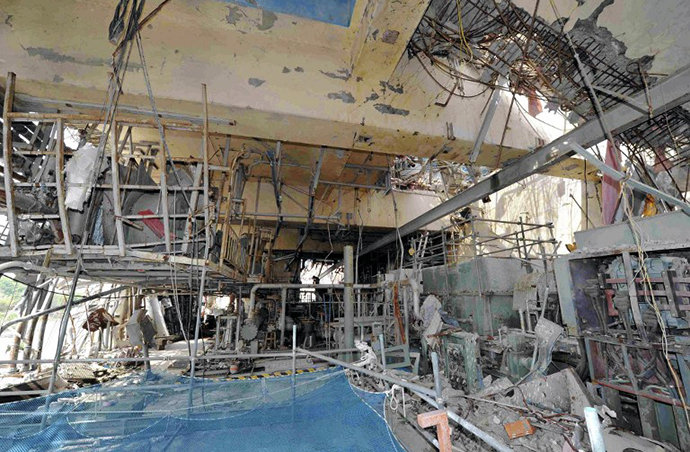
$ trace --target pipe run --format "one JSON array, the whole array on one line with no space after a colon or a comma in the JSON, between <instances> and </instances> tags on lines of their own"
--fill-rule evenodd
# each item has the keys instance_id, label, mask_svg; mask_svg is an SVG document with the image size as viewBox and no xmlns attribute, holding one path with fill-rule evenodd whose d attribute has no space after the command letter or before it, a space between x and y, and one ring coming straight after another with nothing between
<instances>
[{"instance_id":1,"label":"pipe run","mask_svg":"<svg viewBox=\"0 0 690 452\"><path fill-rule=\"evenodd\" d=\"M227 354L218 353L220 354L200 355L196 357L189 355L172 355L141 357L123 357L101 358L68 358L61 360L61 363L125 363L152 362L189 361L241 359L286 358L290 358L293 356L292 352L267 352L269 353ZM18 359L16 360L0 360L0 366L12 364L49 364L54 361L51 359ZM356 348L344 349L317 350L318 353L323 354L357 353L361 351ZM296 353L297 356L304 356L307 354L301 353Z\"/></svg>"},{"instance_id":2,"label":"pipe run","mask_svg":"<svg viewBox=\"0 0 690 452\"><path fill-rule=\"evenodd\" d=\"M30 262L14 261L11 261L0 264L0 274L4 274L7 270L15 268L20 268L27 272L31 271L43 273L47 273L52 276L57 276L56 270L37 265Z\"/></svg>"}]
</instances>

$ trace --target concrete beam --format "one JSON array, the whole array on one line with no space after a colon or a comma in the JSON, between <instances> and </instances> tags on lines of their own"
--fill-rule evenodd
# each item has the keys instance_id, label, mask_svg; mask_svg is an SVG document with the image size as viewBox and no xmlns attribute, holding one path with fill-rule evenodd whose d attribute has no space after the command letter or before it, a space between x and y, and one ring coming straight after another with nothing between
<instances>
[{"instance_id":1,"label":"concrete beam","mask_svg":"<svg viewBox=\"0 0 690 452\"><path fill-rule=\"evenodd\" d=\"M357 31L351 55L352 76L360 87L377 88L381 83L386 84L392 75L412 36L431 0L382 0L368 2Z\"/></svg>"}]
</instances>

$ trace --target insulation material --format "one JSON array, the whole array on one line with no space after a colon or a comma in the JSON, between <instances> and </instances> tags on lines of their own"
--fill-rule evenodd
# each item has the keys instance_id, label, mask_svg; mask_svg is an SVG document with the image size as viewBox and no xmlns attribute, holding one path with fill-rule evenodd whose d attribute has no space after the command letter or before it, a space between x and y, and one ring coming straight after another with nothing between
<instances>
[{"instance_id":1,"label":"insulation material","mask_svg":"<svg viewBox=\"0 0 690 452\"><path fill-rule=\"evenodd\" d=\"M85 203L89 197L91 192L91 183L94 177L98 158L98 149L91 144L87 144L74 153L74 154L65 166L66 180L66 196L65 201L67 208L78 211L82 211ZM99 173L103 171L107 168L107 163L104 158L101 162Z\"/></svg>"},{"instance_id":2,"label":"insulation material","mask_svg":"<svg viewBox=\"0 0 690 452\"><path fill-rule=\"evenodd\" d=\"M165 322L164 318L164 314L162 306L158 296L150 296L145 298L146 310L152 316L155 329L158 337L166 337L170 335Z\"/></svg>"},{"instance_id":3,"label":"insulation material","mask_svg":"<svg viewBox=\"0 0 690 452\"><path fill-rule=\"evenodd\" d=\"M436 310L433 314L428 326L425 330L423 335L425 340L430 347L436 347L440 341L436 335L443 329L443 323L440 311Z\"/></svg>"},{"instance_id":4,"label":"insulation material","mask_svg":"<svg viewBox=\"0 0 690 452\"><path fill-rule=\"evenodd\" d=\"M436 313L442 309L442 305L440 301L433 295L428 295L424 301L421 307L421 317L424 328L428 327Z\"/></svg>"}]
</instances>

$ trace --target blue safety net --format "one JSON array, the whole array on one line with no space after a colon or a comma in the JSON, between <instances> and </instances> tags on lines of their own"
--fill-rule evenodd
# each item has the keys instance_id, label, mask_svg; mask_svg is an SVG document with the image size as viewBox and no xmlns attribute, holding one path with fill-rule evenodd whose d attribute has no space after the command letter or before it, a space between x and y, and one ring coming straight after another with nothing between
<instances>
[{"instance_id":1,"label":"blue safety net","mask_svg":"<svg viewBox=\"0 0 690 452\"><path fill-rule=\"evenodd\" d=\"M224 380L191 379L167 374L140 374L119 379L110 384L72 390L46 397L0 405L0 450L21 452L53 450L70 451L197 451L270 452L351 451L404 452L385 422L385 394L366 392L352 386L341 368L292 376L228 381Z\"/></svg>"}]
</instances>

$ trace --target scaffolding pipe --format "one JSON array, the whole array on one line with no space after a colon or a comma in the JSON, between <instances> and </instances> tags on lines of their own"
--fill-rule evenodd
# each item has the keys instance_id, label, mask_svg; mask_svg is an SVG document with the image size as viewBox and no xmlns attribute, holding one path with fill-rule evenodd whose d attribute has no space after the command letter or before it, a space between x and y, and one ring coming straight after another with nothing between
<instances>
[{"instance_id":1,"label":"scaffolding pipe","mask_svg":"<svg viewBox=\"0 0 690 452\"><path fill-rule=\"evenodd\" d=\"M294 381L296 370L297 343L297 325L293 323L292 334L292 375L293 387L294 385Z\"/></svg>"},{"instance_id":2,"label":"scaffolding pipe","mask_svg":"<svg viewBox=\"0 0 690 452\"><path fill-rule=\"evenodd\" d=\"M354 297L353 286L354 282L353 249L351 245L344 246L344 306L344 337L345 341L344 346L346 348L352 348L355 346L354 339Z\"/></svg>"},{"instance_id":3,"label":"scaffolding pipe","mask_svg":"<svg viewBox=\"0 0 690 452\"><path fill-rule=\"evenodd\" d=\"M169 355L167 356L133 357L92 358L67 358L60 361L65 364L74 363L99 363L103 362L112 363L124 363L154 361L161 361L165 362L170 361L184 360L189 361L193 357L189 355ZM242 354L222 354L200 355L195 359L200 360L241 359L283 358L292 358L292 352L268 352L270 353ZM53 359L18 359L16 360L0 360L0 366L12 364L45 364L52 363ZM322 354L336 354L350 352L361 352L356 348L350 349L342 349L320 350L313 351ZM305 356L308 354L302 353L296 353L297 356Z\"/></svg>"},{"instance_id":4,"label":"scaffolding pipe","mask_svg":"<svg viewBox=\"0 0 690 452\"><path fill-rule=\"evenodd\" d=\"M374 378L386 381L392 384L396 384L422 394L425 394L431 397L435 397L435 390L413 383L363 368L357 366L325 355L325 354L315 352L300 348L295 349L299 352L330 363L336 365L359 372Z\"/></svg>"},{"instance_id":5,"label":"scaffolding pipe","mask_svg":"<svg viewBox=\"0 0 690 452\"><path fill-rule=\"evenodd\" d=\"M280 325L281 333L280 340L280 344L281 348L284 344L285 336L286 316L287 296L287 289L283 288L281 291L281 306Z\"/></svg>"},{"instance_id":6,"label":"scaffolding pipe","mask_svg":"<svg viewBox=\"0 0 690 452\"><path fill-rule=\"evenodd\" d=\"M432 366L434 379L434 386L436 393L436 400L439 406L439 410L445 407L442 394L442 384L440 371L438 354L436 352L432 352L431 355Z\"/></svg>"},{"instance_id":7,"label":"scaffolding pipe","mask_svg":"<svg viewBox=\"0 0 690 452\"><path fill-rule=\"evenodd\" d=\"M1 264L0 265L0 274L4 274L7 270L15 268L20 268L28 272L30 271L50 274L52 276L56 276L57 272L53 269L33 264L29 262L15 261L11 261Z\"/></svg>"}]
</instances>

